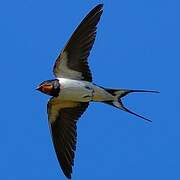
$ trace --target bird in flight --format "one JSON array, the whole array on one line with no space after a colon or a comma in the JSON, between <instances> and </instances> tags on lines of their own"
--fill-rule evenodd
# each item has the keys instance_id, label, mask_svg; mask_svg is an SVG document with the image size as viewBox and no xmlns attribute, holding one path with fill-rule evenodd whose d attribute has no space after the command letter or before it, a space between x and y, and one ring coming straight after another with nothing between
<instances>
[{"instance_id":1,"label":"bird in flight","mask_svg":"<svg viewBox=\"0 0 180 180\"><path fill-rule=\"evenodd\" d=\"M155 93L158 91L140 90L118 89L105 88L96 84L92 82L92 75L88 65L88 58L96 37L96 33L97 25L99 21L103 11L103 4L99 4L91 10L76 29L63 49L57 59L54 66L53 71L56 78L54 79L45 81L40 84L37 89L38 90L48 95L52 96L47 105L48 119L54 147L59 163L64 174L67 178L71 179L72 169L73 164L74 166L74 160L76 147L77 135L77 121L87 108L90 102L102 102L110 105L127 112L137 116L145 120L150 121L150 120L131 111L124 106L122 102L122 97L123 97L130 93L139 92L148 92Z\"/></svg>"}]
</instances>

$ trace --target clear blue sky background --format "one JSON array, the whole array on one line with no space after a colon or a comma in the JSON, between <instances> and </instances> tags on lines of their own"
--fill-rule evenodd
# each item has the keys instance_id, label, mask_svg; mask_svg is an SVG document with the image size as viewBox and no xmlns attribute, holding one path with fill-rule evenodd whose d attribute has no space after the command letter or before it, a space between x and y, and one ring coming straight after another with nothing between
<instances>
[{"instance_id":1,"label":"clear blue sky background","mask_svg":"<svg viewBox=\"0 0 180 180\"><path fill-rule=\"evenodd\" d=\"M94 82L105 87L160 90L161 94L133 94L124 99L126 105L136 112L140 113L153 120L153 123L148 123L136 117L106 105L92 103L87 111L78 123L78 140L73 177L74 180L98 180L121 179L125 180L180 179L179 169L180 165L180 104L180 87L179 83L180 73L180 28L179 21L180 15L179 10L180 4L178 0L125 0L104 0L104 12L98 27L98 34L89 61L94 77ZM52 71L53 64L61 49L84 16L98 3L103 1L87 0L66 1L60 0L33 0L5 0L0 2L0 49L1 115L0 138L1 142L0 155L0 179L17 180L47 180L51 179L55 180L66 179L60 169L54 152L48 127L46 110L47 96L35 91L37 84L44 80L53 78Z\"/></svg>"}]
</instances>

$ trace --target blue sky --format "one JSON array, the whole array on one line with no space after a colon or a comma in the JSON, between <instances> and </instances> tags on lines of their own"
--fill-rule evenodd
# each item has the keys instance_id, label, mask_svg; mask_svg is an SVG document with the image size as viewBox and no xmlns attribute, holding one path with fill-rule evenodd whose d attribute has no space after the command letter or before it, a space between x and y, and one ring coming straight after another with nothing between
<instances>
[{"instance_id":1,"label":"blue sky","mask_svg":"<svg viewBox=\"0 0 180 180\"><path fill-rule=\"evenodd\" d=\"M90 56L89 61L93 74L94 82L105 87L119 88L159 90L161 94L134 94L124 98L125 104L131 109L153 120L150 124L136 117L104 104L92 103L87 111L80 120L78 124L78 141L73 176L74 180L122 179L127 180L135 179L142 180L162 179L166 180L173 179L180 179L179 169L180 165L180 130L180 112L179 108L180 96L179 73L180 61L180 40L179 9L180 5L177 0L153 0L149 1L137 0L115 1L104 0L104 12L98 27L97 38ZM53 64L61 49L84 16L97 4L103 1L87 0L65 1L55 0L51 1L45 0L34 1L30 0L8 0L0 2L0 54L1 110L1 117L0 136L1 140L0 157L0 179L15 180L30 180L35 179L52 180L66 179L59 167L51 141L47 120L46 107L48 97L34 90L41 81L53 78L52 71Z\"/></svg>"}]
</instances>

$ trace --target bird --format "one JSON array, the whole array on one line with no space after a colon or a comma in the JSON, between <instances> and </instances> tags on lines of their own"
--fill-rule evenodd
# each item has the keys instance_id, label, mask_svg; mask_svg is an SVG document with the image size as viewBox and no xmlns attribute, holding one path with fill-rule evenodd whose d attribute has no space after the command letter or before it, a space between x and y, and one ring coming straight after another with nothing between
<instances>
[{"instance_id":1,"label":"bird","mask_svg":"<svg viewBox=\"0 0 180 180\"><path fill-rule=\"evenodd\" d=\"M117 89L107 88L95 84L92 80L92 75L88 63L88 58L96 37L97 29L97 25L103 12L103 4L98 4L89 12L76 29L60 53L55 62L53 69L54 79L44 81L38 85L37 90L47 95L51 96L47 104L48 121L55 151L59 164L65 176L69 179L71 179L74 162L77 138L77 124L78 120L88 107L90 102L101 102L107 104L151 122L151 120L146 118L131 111L125 107L122 101L122 98L130 93L142 93L146 92L151 93L158 93L158 91L146 90Z\"/></svg>"}]
</instances>

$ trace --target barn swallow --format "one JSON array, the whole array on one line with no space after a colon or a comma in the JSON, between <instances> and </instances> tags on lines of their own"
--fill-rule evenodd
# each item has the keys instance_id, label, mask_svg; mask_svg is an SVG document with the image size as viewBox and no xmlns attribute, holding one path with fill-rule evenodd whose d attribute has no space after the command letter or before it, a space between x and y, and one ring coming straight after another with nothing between
<instances>
[{"instance_id":1,"label":"barn swallow","mask_svg":"<svg viewBox=\"0 0 180 180\"><path fill-rule=\"evenodd\" d=\"M74 166L74 161L76 146L77 137L76 126L78 120L87 108L90 102L102 102L137 116L145 120L150 121L150 120L131 111L124 106L122 102L122 97L123 97L130 93L139 92L144 92L157 93L157 91L141 90L118 89L114 89L106 88L99 86L92 82L92 75L88 65L88 57L95 41L97 25L99 21L103 11L103 4L99 4L91 10L76 29L63 49L57 59L54 66L53 71L56 78L54 79L45 81L40 84L37 89L43 93L52 96L47 105L48 117L49 124L55 151L60 165L62 170L64 174L67 178L71 179L72 169L73 164Z\"/></svg>"}]
</instances>

